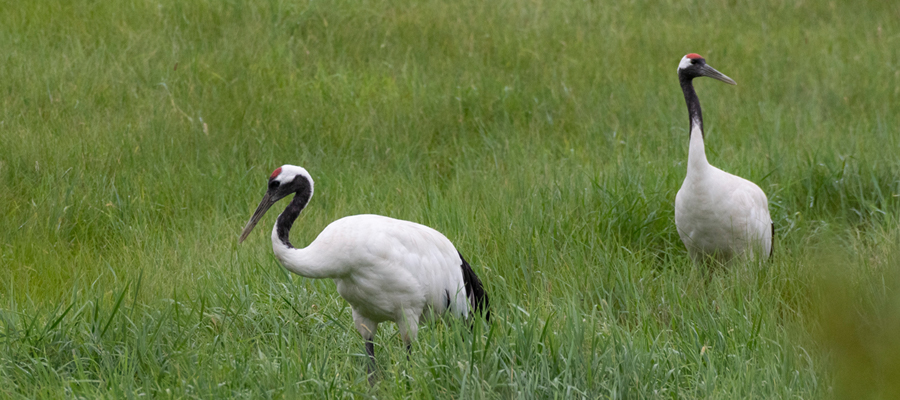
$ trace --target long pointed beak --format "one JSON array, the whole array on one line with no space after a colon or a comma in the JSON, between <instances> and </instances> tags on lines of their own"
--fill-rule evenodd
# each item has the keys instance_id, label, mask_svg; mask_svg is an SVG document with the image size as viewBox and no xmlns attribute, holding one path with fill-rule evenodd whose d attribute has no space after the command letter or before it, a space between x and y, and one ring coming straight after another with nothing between
<instances>
[{"instance_id":1,"label":"long pointed beak","mask_svg":"<svg viewBox=\"0 0 900 400\"><path fill-rule=\"evenodd\" d=\"M239 239L239 243L241 243L246 239L262 217L267 211L278 199L272 196L271 192L267 192L258 206L256 210L246 225Z\"/></svg>"},{"instance_id":2,"label":"long pointed beak","mask_svg":"<svg viewBox=\"0 0 900 400\"><path fill-rule=\"evenodd\" d=\"M704 76L716 79L721 81L732 85L736 85L736 82L729 77L723 74L712 67L708 65L704 65L701 69L701 75Z\"/></svg>"}]
</instances>

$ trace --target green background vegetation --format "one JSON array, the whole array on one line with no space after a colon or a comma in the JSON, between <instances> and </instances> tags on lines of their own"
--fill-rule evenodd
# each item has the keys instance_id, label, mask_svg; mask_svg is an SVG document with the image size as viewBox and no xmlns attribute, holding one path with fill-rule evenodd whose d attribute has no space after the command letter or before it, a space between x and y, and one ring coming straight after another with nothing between
<instances>
[{"instance_id":1,"label":"green background vegetation","mask_svg":"<svg viewBox=\"0 0 900 400\"><path fill-rule=\"evenodd\" d=\"M900 2L890 1L410 1L1 1L0 31L0 396L13 398L110 397L209 397L294 398L301 395L367 398L897 398L900 394L900 306L898 262L900 258ZM488 286L495 320L470 332L460 323L424 325L408 362L394 326L385 324L376 340L382 379L373 389L366 382L362 341L352 327L349 309L330 283L289 276L271 255L268 230L275 213L240 247L236 238L265 189L267 175L280 164L304 165L316 180L316 195L293 229L294 244L309 243L329 222L349 214L374 213L426 223L449 236ZM673 201L685 173L689 124L674 69L687 52L698 52L739 86L701 79L696 86L705 111L709 160L716 166L754 181L768 194L777 236L773 261L712 270L691 264L673 226Z\"/></svg>"}]
</instances>

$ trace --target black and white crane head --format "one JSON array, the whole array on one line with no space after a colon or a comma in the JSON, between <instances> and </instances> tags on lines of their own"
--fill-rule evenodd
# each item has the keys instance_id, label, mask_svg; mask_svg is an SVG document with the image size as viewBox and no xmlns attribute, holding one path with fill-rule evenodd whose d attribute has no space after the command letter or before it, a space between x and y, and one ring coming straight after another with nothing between
<instances>
[{"instance_id":1,"label":"black and white crane head","mask_svg":"<svg viewBox=\"0 0 900 400\"><path fill-rule=\"evenodd\" d=\"M694 53L691 53L684 56L680 62L677 70L679 77L683 77L683 79L693 79L699 77L710 77L732 85L736 85L735 81L707 64L704 58L698 54Z\"/></svg>"},{"instance_id":2,"label":"black and white crane head","mask_svg":"<svg viewBox=\"0 0 900 400\"><path fill-rule=\"evenodd\" d=\"M732 85L736 85L735 81L707 64L704 58L698 54L691 53L684 56L680 62L677 71L679 79L688 107L691 126L691 133L693 134L695 129L699 131L702 136L703 132L703 123L702 114L699 101L693 87L693 79L700 77L709 77Z\"/></svg>"},{"instance_id":3,"label":"black and white crane head","mask_svg":"<svg viewBox=\"0 0 900 400\"><path fill-rule=\"evenodd\" d=\"M271 236L274 255L286 269L303 277L333 279L339 294L351 305L354 325L366 342L366 351L369 356L369 380L373 381L374 360L374 338L379 322L394 321L408 349L417 336L419 321L433 316L448 315L464 319L479 311L489 320L488 297L480 280L455 246L441 232L417 223L371 214L348 216L332 222L306 248L294 248L289 239L290 228L312 197L314 184L310 174L302 167L285 165L276 169L269 177L267 191L238 239L243 242L269 209L278 201L293 194L293 198L277 219Z\"/></svg>"},{"instance_id":4,"label":"black and white crane head","mask_svg":"<svg viewBox=\"0 0 900 400\"><path fill-rule=\"evenodd\" d=\"M239 242L243 242L272 205L291 194L295 194L295 199L282 214L286 217L283 228L284 239L289 242L288 234L293 222L312 197L314 189L314 182L307 170L302 167L291 165L285 165L273 171L269 178L266 193L239 238ZM278 234L279 224L276 224L275 233ZM289 217L294 217L288 222Z\"/></svg>"},{"instance_id":5,"label":"black and white crane head","mask_svg":"<svg viewBox=\"0 0 900 400\"><path fill-rule=\"evenodd\" d=\"M707 64L705 59L696 53L691 53L684 56L679 63L677 72L687 107L690 121L690 141L686 177L675 198L675 222L680 237L694 260L698 261L713 258L724 262L737 256L772 255L774 228L769 212L766 195L757 185L745 179L725 172L709 164L705 151L703 120L700 102L693 85L693 79L700 77L709 77L735 86L735 81Z\"/></svg>"}]
</instances>

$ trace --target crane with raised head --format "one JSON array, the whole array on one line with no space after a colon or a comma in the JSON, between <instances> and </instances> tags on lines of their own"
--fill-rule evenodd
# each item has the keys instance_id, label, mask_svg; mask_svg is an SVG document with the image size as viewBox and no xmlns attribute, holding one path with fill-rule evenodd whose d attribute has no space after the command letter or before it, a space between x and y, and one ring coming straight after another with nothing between
<instances>
[{"instance_id":1,"label":"crane with raised head","mask_svg":"<svg viewBox=\"0 0 900 400\"><path fill-rule=\"evenodd\" d=\"M432 228L417 223L376 215L357 215L344 217L331 223L306 248L294 248L289 239L290 228L312 198L314 182L304 167L285 165L276 169L269 177L267 191L241 234L239 242L243 242L270 207L278 201L292 194L293 198L277 219L271 234L274 255L286 269L301 276L315 279L330 278L335 282L338 293L351 305L354 325L365 341L365 349L370 361L367 365L371 384L375 365L374 340L379 322L394 321L408 351L417 334L419 321L432 316L448 315L465 319L473 312L482 312L489 320L488 297L481 282L468 263L447 237Z\"/></svg>"},{"instance_id":2,"label":"crane with raised head","mask_svg":"<svg viewBox=\"0 0 900 400\"><path fill-rule=\"evenodd\" d=\"M690 141L686 176L675 200L675 222L680 237L687 248L692 259L699 261L710 258L724 262L739 256L771 256L773 247L774 227L768 208L768 202L765 193L753 182L723 171L709 164L705 152L703 122L700 103L693 86L693 78L709 77L735 86L735 81L708 65L703 57L694 53L684 55L679 64L677 72L688 110L690 125Z\"/></svg>"}]
</instances>

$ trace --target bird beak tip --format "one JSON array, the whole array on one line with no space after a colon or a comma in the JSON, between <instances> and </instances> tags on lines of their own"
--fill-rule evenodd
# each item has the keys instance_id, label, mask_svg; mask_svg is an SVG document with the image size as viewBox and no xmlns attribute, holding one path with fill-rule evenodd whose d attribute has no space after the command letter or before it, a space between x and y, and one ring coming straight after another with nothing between
<instances>
[{"instance_id":1,"label":"bird beak tip","mask_svg":"<svg viewBox=\"0 0 900 400\"><path fill-rule=\"evenodd\" d=\"M245 230L240 236L238 239L238 244L242 244L247 238L249 236L249 232Z\"/></svg>"}]
</instances>

